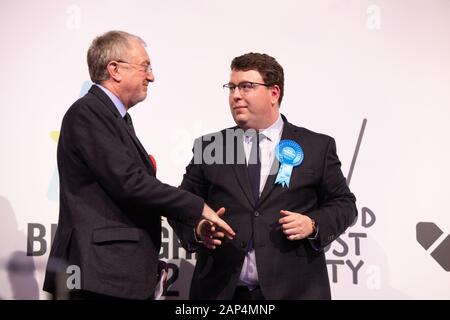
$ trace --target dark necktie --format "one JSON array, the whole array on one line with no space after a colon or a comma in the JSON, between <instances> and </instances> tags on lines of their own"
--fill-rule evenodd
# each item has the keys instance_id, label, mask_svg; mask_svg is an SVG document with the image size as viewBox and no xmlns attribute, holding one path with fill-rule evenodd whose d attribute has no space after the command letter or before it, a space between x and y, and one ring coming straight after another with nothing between
<instances>
[{"instance_id":1,"label":"dark necktie","mask_svg":"<svg viewBox=\"0 0 450 320\"><path fill-rule=\"evenodd\" d=\"M259 145L260 135L256 134L253 138L252 145L249 157L247 168L253 196L256 204L259 198L260 180L261 165L260 156L260 150Z\"/></svg>"},{"instance_id":2,"label":"dark necktie","mask_svg":"<svg viewBox=\"0 0 450 320\"><path fill-rule=\"evenodd\" d=\"M127 125L129 126L133 136L134 136L137 141L137 145L139 149L140 149L142 153L147 154L145 150L141 144L140 144L139 140L136 135L134 129L131 117L127 112L123 118ZM149 163L152 168L153 172L153 174L156 173L156 163L151 158L153 157L150 155L149 154L150 158L151 159L143 160Z\"/></svg>"},{"instance_id":3,"label":"dark necktie","mask_svg":"<svg viewBox=\"0 0 450 320\"><path fill-rule=\"evenodd\" d=\"M135 134L136 136L134 129L131 117L127 112L124 117L123 117L125 121L130 128L134 136Z\"/></svg>"}]
</instances>

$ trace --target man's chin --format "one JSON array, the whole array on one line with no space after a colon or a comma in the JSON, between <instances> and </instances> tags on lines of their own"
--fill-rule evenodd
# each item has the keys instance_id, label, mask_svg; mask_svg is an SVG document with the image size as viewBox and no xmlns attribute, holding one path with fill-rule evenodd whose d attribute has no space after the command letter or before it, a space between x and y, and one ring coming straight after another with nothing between
<instances>
[{"instance_id":1,"label":"man's chin","mask_svg":"<svg viewBox=\"0 0 450 320\"><path fill-rule=\"evenodd\" d=\"M140 97L139 102L141 102L145 100L147 96L147 92L143 92L141 96Z\"/></svg>"},{"instance_id":2,"label":"man's chin","mask_svg":"<svg viewBox=\"0 0 450 320\"><path fill-rule=\"evenodd\" d=\"M138 98L140 99L136 99L136 100L132 102L131 106L133 106L145 100L147 95L142 95L142 96Z\"/></svg>"},{"instance_id":3,"label":"man's chin","mask_svg":"<svg viewBox=\"0 0 450 320\"><path fill-rule=\"evenodd\" d=\"M240 116L238 115L234 117L235 122L239 127L244 128L246 127L248 120L248 118L244 116Z\"/></svg>"}]
</instances>

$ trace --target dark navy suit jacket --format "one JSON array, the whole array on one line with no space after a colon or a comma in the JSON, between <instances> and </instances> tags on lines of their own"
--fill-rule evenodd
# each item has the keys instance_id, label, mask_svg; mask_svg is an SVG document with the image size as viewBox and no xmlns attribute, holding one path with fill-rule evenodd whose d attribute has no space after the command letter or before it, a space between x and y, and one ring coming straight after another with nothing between
<instances>
[{"instance_id":1,"label":"dark navy suit jacket","mask_svg":"<svg viewBox=\"0 0 450 320\"><path fill-rule=\"evenodd\" d=\"M331 295L325 256L323 249L341 234L352 224L357 214L354 195L350 191L340 168L341 164L338 158L334 138L290 124L283 115L284 125L281 139L290 139L299 143L304 152L304 159L300 166L294 166L288 189L275 183L276 174L269 175L258 202L253 199L246 164L237 162L230 164L226 163L226 150L230 151L230 144L234 144L236 155L242 147L242 138L237 137L232 141L227 141L226 130L198 139L194 145L209 153L217 135L223 142L223 150L215 149L215 156L224 155L222 163L191 162L187 167L181 187L200 196L215 210L225 206L226 210L223 219L236 231L236 236L232 241L225 239L222 244L213 251L197 244L192 230L170 220L185 248L191 251L197 250L197 260L191 284L190 297L194 299L231 299L235 290L246 253L249 241L253 242L260 286L266 299L330 299ZM280 210L287 210L306 214L315 220L319 228L318 238L314 241L315 249L308 239L293 241L287 240L278 221L281 217Z\"/></svg>"},{"instance_id":2,"label":"dark navy suit jacket","mask_svg":"<svg viewBox=\"0 0 450 320\"><path fill-rule=\"evenodd\" d=\"M158 256L161 242L161 215L166 216L193 227L200 217L204 202L201 198L179 189L160 182L155 176L155 171L147 153L106 94L96 86L92 86L88 93L73 104L65 115L62 124L57 153L60 182L60 205L59 220L49 259L44 286L44 290L55 293L57 274L64 275L69 264L80 267L81 289L116 297L135 299L145 299L152 297L157 279Z\"/></svg>"}]
</instances>

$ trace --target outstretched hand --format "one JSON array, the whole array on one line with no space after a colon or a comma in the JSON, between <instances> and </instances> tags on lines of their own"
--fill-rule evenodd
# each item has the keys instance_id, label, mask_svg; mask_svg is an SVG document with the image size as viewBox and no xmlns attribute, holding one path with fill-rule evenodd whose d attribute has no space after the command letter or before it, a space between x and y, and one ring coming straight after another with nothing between
<instances>
[{"instance_id":1,"label":"outstretched hand","mask_svg":"<svg viewBox=\"0 0 450 320\"><path fill-rule=\"evenodd\" d=\"M214 233L216 230L219 232L219 236L222 232L224 237L225 236L230 240L234 238L235 234L234 230L223 220L219 217L224 214L225 210L225 208L220 208L217 213L212 210L209 206L205 204L204 207L202 215L203 219L208 220L206 221L210 223L210 228L211 230L213 226L214 228ZM203 222L203 220L202 220L197 227Z\"/></svg>"},{"instance_id":2,"label":"outstretched hand","mask_svg":"<svg viewBox=\"0 0 450 320\"><path fill-rule=\"evenodd\" d=\"M221 227L216 225L210 221L203 219L198 224L195 230L197 235L201 240L204 246L211 250L216 249L216 247L222 244L221 239L225 236L225 232ZM222 217L225 212L225 208L221 207L217 212L218 217Z\"/></svg>"}]
</instances>

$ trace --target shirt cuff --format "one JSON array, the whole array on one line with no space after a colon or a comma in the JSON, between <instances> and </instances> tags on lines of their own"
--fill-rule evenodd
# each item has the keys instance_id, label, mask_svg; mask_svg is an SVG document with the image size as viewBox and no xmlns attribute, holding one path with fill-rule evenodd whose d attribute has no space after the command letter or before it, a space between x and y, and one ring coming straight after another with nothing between
<instances>
[{"instance_id":1,"label":"shirt cuff","mask_svg":"<svg viewBox=\"0 0 450 320\"><path fill-rule=\"evenodd\" d=\"M319 226L317 224L316 229L316 231L314 235L312 235L306 239L310 240L309 241L313 249L317 251L320 251L320 247L317 244L319 230Z\"/></svg>"},{"instance_id":2,"label":"shirt cuff","mask_svg":"<svg viewBox=\"0 0 450 320\"><path fill-rule=\"evenodd\" d=\"M201 243L199 244L203 243L203 241L198 239L196 232L196 228L194 226L193 230L194 236L194 240L195 238L196 243Z\"/></svg>"}]
</instances>

